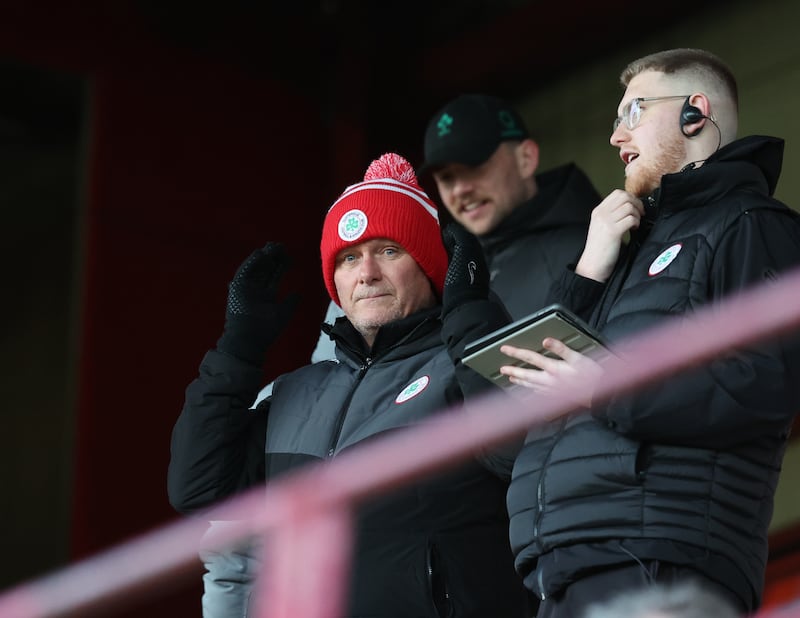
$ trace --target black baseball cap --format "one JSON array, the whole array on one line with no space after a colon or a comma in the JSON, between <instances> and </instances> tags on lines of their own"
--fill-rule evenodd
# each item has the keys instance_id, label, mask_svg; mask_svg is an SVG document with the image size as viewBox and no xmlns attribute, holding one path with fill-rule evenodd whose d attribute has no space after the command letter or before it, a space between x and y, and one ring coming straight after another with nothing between
<instances>
[{"instance_id":1,"label":"black baseball cap","mask_svg":"<svg viewBox=\"0 0 800 618\"><path fill-rule=\"evenodd\" d=\"M516 110L504 100L494 96L479 94L464 94L450 101L431 118L426 129L424 141L424 162L419 172L426 172L451 163L458 163L471 166L479 165L487 160L502 142L512 140L522 140L529 137L528 130Z\"/></svg>"}]
</instances>

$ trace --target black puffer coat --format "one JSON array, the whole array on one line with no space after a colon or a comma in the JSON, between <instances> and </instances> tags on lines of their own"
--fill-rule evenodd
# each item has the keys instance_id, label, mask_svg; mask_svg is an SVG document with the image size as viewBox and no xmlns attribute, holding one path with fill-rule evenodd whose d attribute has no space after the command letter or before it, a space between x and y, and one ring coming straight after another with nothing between
<instances>
[{"instance_id":1,"label":"black puffer coat","mask_svg":"<svg viewBox=\"0 0 800 618\"><path fill-rule=\"evenodd\" d=\"M490 273L492 289L503 302L514 320L523 317L544 306L551 284L559 278L564 268L577 260L584 246L592 209L600 202L600 197L585 174L575 164L567 164L537 175L538 193L534 198L517 207L491 232L479 238Z\"/></svg>"},{"instance_id":2,"label":"black puffer coat","mask_svg":"<svg viewBox=\"0 0 800 618\"><path fill-rule=\"evenodd\" d=\"M787 434L800 404L800 358L795 340L786 338L723 356L701 368L666 380L635 395L615 398L600 410L575 415L531 433L516 462L508 498L511 537L517 568L529 588L545 599L591 570L635 560L656 560L690 566L730 589L750 611L760 603L767 552L767 532ZM581 314L613 342L709 303L716 303L747 287L779 278L779 272L800 266L800 226L795 212L771 197L780 171L783 141L752 136L727 145L698 169L666 176L648 206L647 219L605 286L566 272L553 297Z\"/></svg>"},{"instance_id":3,"label":"black puffer coat","mask_svg":"<svg viewBox=\"0 0 800 618\"><path fill-rule=\"evenodd\" d=\"M253 484L272 479L303 464L324 461L369 440L416 424L462 401L462 391L441 338L438 307L382 327L370 352L347 319L339 319L330 331L336 343L339 362L322 361L282 376L275 381L272 395L251 412L248 408L263 380L261 370L215 350L207 353L198 378L188 387L185 406L174 429L169 474L169 500L178 511L188 513L207 506ZM490 616L517 618L527 617L527 595L515 570L508 540L508 519L505 508L506 481L474 460L451 471L372 500L360 510L348 616L363 618L483 618ZM248 594L249 586L241 585L241 594Z\"/></svg>"}]
</instances>

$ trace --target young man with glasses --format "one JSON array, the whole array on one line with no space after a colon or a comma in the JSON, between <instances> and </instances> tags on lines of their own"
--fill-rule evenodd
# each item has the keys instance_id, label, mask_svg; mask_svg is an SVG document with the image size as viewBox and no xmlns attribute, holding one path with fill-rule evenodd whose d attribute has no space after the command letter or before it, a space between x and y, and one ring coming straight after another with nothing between
<instances>
[{"instance_id":1,"label":"young man with glasses","mask_svg":"<svg viewBox=\"0 0 800 618\"><path fill-rule=\"evenodd\" d=\"M591 398L568 416L531 430L515 462L507 503L511 517L510 536L518 570L526 585L541 601L537 618L563 618L583 615L587 605L656 582L696 581L731 602L741 614L753 612L761 603L768 550L767 538L781 462L800 397L800 354L796 336L777 341L759 342L630 394L592 405ZM781 169L783 140L759 135L736 139L738 117L737 86L731 71L719 58L702 50L674 48L633 61L622 73L623 95L611 139L625 167L625 190L615 190L594 209L584 251L573 270L565 269L550 298L569 306L612 343L726 299L750 287L780 279L780 273L800 266L800 224L797 213L772 197ZM579 373L582 384L602 380L603 367L555 340L547 348L561 358L549 358L524 349L507 347L502 351L539 369L506 366L500 370L516 384L540 390L568 387L579 365L593 368ZM487 295L474 294L468 304L462 292L462 310L446 314L445 330L477 334L467 321L470 314L489 315ZM465 264L469 242L449 248ZM481 255L473 246L471 260L478 261Z\"/></svg>"}]
</instances>

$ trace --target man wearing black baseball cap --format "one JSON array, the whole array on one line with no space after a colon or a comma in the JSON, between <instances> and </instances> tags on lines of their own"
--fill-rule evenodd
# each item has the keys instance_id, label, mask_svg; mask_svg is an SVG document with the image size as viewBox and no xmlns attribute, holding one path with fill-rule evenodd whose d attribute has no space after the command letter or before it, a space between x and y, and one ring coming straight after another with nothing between
<instances>
[{"instance_id":1,"label":"man wearing black baseball cap","mask_svg":"<svg viewBox=\"0 0 800 618\"><path fill-rule=\"evenodd\" d=\"M600 202L600 197L585 174L571 162L537 176L540 150L517 111L503 99L483 94L464 94L451 101L430 118L425 134L423 172L430 174L435 182L440 200L454 220L479 238L490 272L492 289L504 303L515 320L544 306L551 281L569 263L574 263L583 249L592 209Z\"/></svg>"},{"instance_id":2,"label":"man wearing black baseball cap","mask_svg":"<svg viewBox=\"0 0 800 618\"><path fill-rule=\"evenodd\" d=\"M425 136L425 170L443 167L450 163L458 163L476 167L486 161L503 141L521 141L529 137L529 133L523 121L515 110L502 100L496 97L474 94L460 96L449 103L430 121Z\"/></svg>"}]
</instances>

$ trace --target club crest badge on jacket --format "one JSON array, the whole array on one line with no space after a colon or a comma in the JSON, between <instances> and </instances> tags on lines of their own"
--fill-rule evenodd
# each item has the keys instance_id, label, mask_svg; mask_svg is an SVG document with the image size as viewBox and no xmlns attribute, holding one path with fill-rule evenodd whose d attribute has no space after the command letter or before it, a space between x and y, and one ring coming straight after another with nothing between
<instances>
[{"instance_id":1,"label":"club crest badge on jacket","mask_svg":"<svg viewBox=\"0 0 800 618\"><path fill-rule=\"evenodd\" d=\"M682 244L677 243L662 252L651 264L648 270L648 274L651 276L658 274L664 270L676 258L682 247Z\"/></svg>"},{"instance_id":2,"label":"club crest badge on jacket","mask_svg":"<svg viewBox=\"0 0 800 618\"><path fill-rule=\"evenodd\" d=\"M430 381L430 377L426 375L417 379L404 388L398 395L395 400L395 404L401 404L422 393L427 387Z\"/></svg>"}]
</instances>

